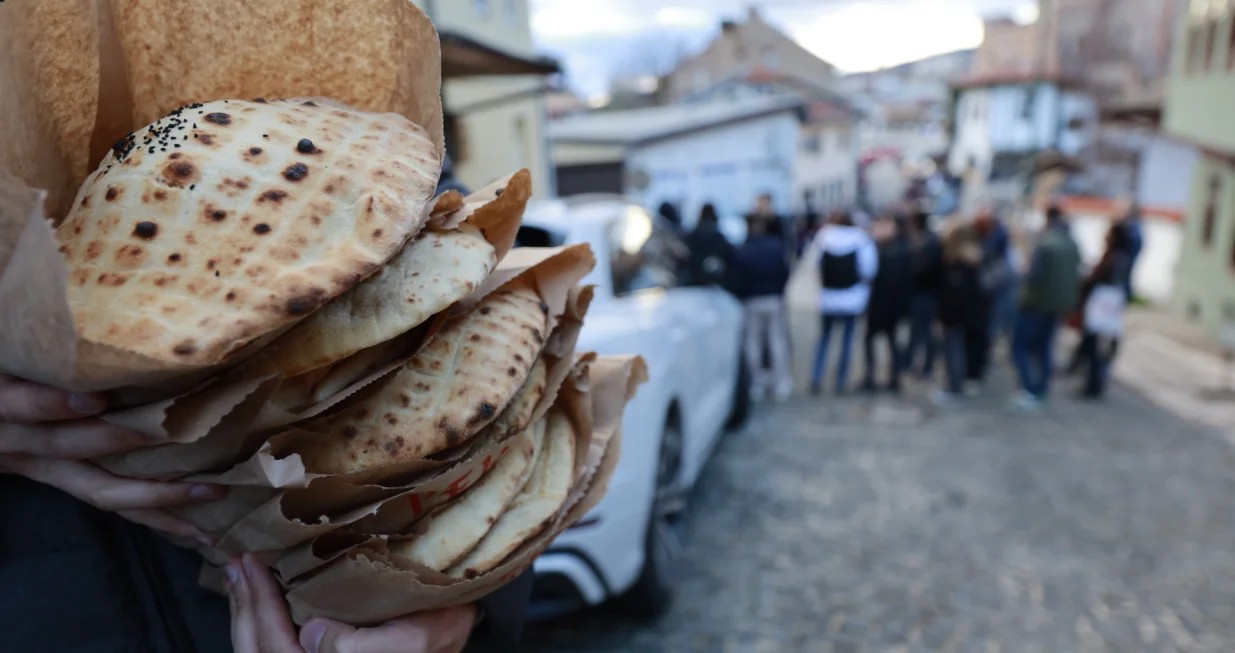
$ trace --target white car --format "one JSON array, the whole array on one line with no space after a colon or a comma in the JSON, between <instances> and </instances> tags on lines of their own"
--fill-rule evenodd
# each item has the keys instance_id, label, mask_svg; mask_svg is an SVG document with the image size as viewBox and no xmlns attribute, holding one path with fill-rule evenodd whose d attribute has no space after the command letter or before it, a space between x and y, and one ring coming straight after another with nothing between
<instances>
[{"instance_id":1,"label":"white car","mask_svg":"<svg viewBox=\"0 0 1235 653\"><path fill-rule=\"evenodd\" d=\"M685 504L687 494L726 427L745 418L747 403L740 345L743 318L740 303L721 288L690 286L686 248L670 226L621 196L597 195L534 203L527 208L518 244L539 247L589 242L598 264L583 283L597 286L577 348L604 354L640 354L647 360L650 378L627 408L624 416L622 457L603 502L563 535L535 562L536 582L530 618L545 618L621 597L634 610L651 615L663 610L670 600L682 553L676 520Z\"/></svg>"}]
</instances>

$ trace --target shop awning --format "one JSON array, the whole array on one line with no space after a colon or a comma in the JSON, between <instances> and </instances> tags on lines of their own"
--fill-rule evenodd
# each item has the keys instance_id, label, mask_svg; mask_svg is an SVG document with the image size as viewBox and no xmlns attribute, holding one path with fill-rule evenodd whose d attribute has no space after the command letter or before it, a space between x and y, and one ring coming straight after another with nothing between
<instances>
[{"instance_id":1,"label":"shop awning","mask_svg":"<svg viewBox=\"0 0 1235 653\"><path fill-rule=\"evenodd\" d=\"M503 51L456 32L440 31L439 36L441 46L443 78L452 78L499 75L552 75L561 72L560 66L556 60L546 57L528 58Z\"/></svg>"}]
</instances>

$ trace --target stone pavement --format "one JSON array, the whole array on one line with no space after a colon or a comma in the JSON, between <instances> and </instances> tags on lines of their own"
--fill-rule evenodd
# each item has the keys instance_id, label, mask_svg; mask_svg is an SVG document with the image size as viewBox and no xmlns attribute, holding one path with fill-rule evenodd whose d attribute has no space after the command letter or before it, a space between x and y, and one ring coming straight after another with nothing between
<instances>
[{"instance_id":1,"label":"stone pavement","mask_svg":"<svg viewBox=\"0 0 1235 653\"><path fill-rule=\"evenodd\" d=\"M918 383L902 398L796 398L786 406L761 408L745 431L727 436L696 489L685 529L688 557L678 599L669 614L654 624L631 621L607 608L532 627L523 650L532 653L621 652L896 652L1017 653L1235 651L1235 450L1210 427L1182 421L1121 387L1105 404L1088 404L1065 398L1072 389L1056 386L1059 397L1047 415L1017 418L1002 411L1002 396L1011 385L1008 369L996 370L990 395L959 411L939 412L929 406Z\"/></svg>"}]
</instances>

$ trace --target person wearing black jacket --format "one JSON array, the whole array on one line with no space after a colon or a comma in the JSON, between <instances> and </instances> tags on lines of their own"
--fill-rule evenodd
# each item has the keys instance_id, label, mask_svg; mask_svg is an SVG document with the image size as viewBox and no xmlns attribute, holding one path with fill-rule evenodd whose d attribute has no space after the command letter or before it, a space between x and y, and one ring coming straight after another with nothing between
<instances>
[{"instance_id":1,"label":"person wearing black jacket","mask_svg":"<svg viewBox=\"0 0 1235 653\"><path fill-rule=\"evenodd\" d=\"M719 220L715 207L709 203L702 207L698 220L693 230L685 236L684 240L690 253L690 271L693 283L701 285L720 284L728 277L727 270L733 254L733 247L719 229Z\"/></svg>"},{"instance_id":2,"label":"person wearing black jacket","mask_svg":"<svg viewBox=\"0 0 1235 653\"><path fill-rule=\"evenodd\" d=\"M733 293L743 302L745 309L745 354L747 366L751 373L751 398L758 402L770 392L779 401L787 400L792 392L792 386L784 293L790 274L789 266L785 256L779 220L751 216L748 220L748 238L733 254L729 286ZM769 355L766 366L764 356L765 348Z\"/></svg>"},{"instance_id":3,"label":"person wearing black jacket","mask_svg":"<svg viewBox=\"0 0 1235 653\"><path fill-rule=\"evenodd\" d=\"M944 353L947 370L946 386L932 395L932 401L942 407L954 407L963 395L967 378L976 360L985 356L989 315L989 299L982 282L983 253L979 236L973 223L954 225L944 242L939 292L939 319L944 329Z\"/></svg>"},{"instance_id":4,"label":"person wearing black jacket","mask_svg":"<svg viewBox=\"0 0 1235 653\"><path fill-rule=\"evenodd\" d=\"M910 339L905 351L903 369L911 369L916 361L918 351L923 350L924 359L920 374L923 378L929 378L933 372L937 346L934 327L938 306L938 294L942 271L942 252L940 238L929 228L929 214L920 212L913 215L910 236L913 272L912 277L912 290L909 303Z\"/></svg>"},{"instance_id":5,"label":"person wearing black jacket","mask_svg":"<svg viewBox=\"0 0 1235 653\"><path fill-rule=\"evenodd\" d=\"M867 392L876 390L874 346L878 338L886 338L889 350L889 377L886 388L893 392L900 392L900 376L905 357L898 339L899 327L907 316L913 289L913 259L901 218L884 218L876 223L874 233L879 253L878 272L872 284L871 295L867 309L864 342L865 379L862 388Z\"/></svg>"}]
</instances>

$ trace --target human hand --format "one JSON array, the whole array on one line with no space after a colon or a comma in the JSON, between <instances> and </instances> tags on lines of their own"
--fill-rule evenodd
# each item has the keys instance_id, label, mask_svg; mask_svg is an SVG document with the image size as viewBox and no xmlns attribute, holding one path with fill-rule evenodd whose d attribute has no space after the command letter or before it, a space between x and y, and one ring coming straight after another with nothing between
<instances>
[{"instance_id":1,"label":"human hand","mask_svg":"<svg viewBox=\"0 0 1235 653\"><path fill-rule=\"evenodd\" d=\"M235 653L459 653L465 645L475 620L475 607L470 605L425 612L393 620L372 628L355 628L332 620L316 619L310 621L297 633L289 615L286 602L277 583L267 568L247 553L242 560L233 560L227 568L232 620L232 642Z\"/></svg>"},{"instance_id":2,"label":"human hand","mask_svg":"<svg viewBox=\"0 0 1235 653\"><path fill-rule=\"evenodd\" d=\"M89 463L85 459L156 444L143 434L111 425L93 417L106 408L106 401L98 394L69 393L0 374L0 470L18 474L35 481L54 486L79 499L103 510L116 512L130 521L208 544L208 540L196 528L164 512L161 508L220 497L226 488L192 483L169 483L118 478Z\"/></svg>"}]
</instances>

